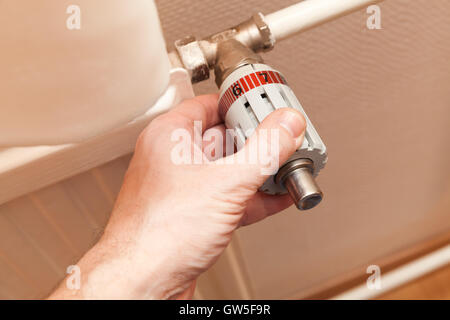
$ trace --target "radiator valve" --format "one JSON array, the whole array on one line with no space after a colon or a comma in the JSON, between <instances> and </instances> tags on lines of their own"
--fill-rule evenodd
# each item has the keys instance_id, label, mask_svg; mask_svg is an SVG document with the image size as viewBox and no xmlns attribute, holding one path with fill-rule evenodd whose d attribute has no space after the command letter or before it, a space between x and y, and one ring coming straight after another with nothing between
<instances>
[{"instance_id":1,"label":"radiator valve","mask_svg":"<svg viewBox=\"0 0 450 320\"><path fill-rule=\"evenodd\" d=\"M260 190L269 194L284 194L288 192L299 210L307 210L313 208L322 200L323 194L316 182L315 178L326 163L327 159L326 147L282 74L264 63L260 57L252 51L233 39L232 42L224 43L223 47L218 49L215 71L217 84L220 88L219 109L227 128L236 130L236 147L240 149L260 122L272 112L280 108L293 108L301 112L304 116L307 124L305 138L301 147L280 168L276 174L268 178Z\"/></svg>"},{"instance_id":2,"label":"radiator valve","mask_svg":"<svg viewBox=\"0 0 450 320\"><path fill-rule=\"evenodd\" d=\"M323 195L315 180L320 170L324 168L327 160L326 148L317 132L282 74L264 63L262 59L258 53L270 50L274 47L275 39L266 23L263 15L259 13L248 20L236 26L200 40L190 37L180 40L175 43L176 50L169 55L172 65L186 68L190 74L193 83L209 79L209 70L214 69L216 84L220 88L219 109L227 127L236 131L236 144L238 149L242 147L249 136L264 118L277 109L287 107L299 110L305 117L307 125L303 144L287 162L282 165L277 173L269 178L260 189L265 192L271 194L282 194L289 193L300 210L310 209L317 205L322 199Z\"/></svg>"}]
</instances>

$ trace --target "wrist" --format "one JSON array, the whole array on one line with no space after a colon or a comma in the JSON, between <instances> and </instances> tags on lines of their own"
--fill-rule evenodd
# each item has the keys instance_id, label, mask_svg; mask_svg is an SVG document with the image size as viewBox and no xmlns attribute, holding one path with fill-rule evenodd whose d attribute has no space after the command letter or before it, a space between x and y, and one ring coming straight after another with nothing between
<instances>
[{"instance_id":1,"label":"wrist","mask_svg":"<svg viewBox=\"0 0 450 320\"><path fill-rule=\"evenodd\" d=\"M75 289L69 289L65 279L48 299L167 299L178 294L183 286L179 283L180 277L176 275L168 252L156 251L153 246L144 250L128 243L122 243L116 239L104 236L98 243L87 252L77 265L80 271L80 287Z\"/></svg>"},{"instance_id":2,"label":"wrist","mask_svg":"<svg viewBox=\"0 0 450 320\"><path fill-rule=\"evenodd\" d=\"M88 299L102 297L124 299L166 299L176 294L180 285L178 271L174 263L171 250L165 250L160 244L168 243L161 238L151 237L151 241L144 241L149 245L144 248L135 243L124 243L114 238L104 238L94 247L87 254L80 263L88 266L88 273L82 289L83 295ZM94 261L93 257L98 257Z\"/></svg>"}]
</instances>

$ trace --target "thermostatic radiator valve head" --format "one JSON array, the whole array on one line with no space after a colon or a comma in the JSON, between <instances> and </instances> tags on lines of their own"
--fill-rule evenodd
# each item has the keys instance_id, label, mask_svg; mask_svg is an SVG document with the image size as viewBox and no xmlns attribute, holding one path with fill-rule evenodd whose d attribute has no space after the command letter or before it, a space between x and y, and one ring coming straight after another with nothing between
<instances>
[{"instance_id":1,"label":"thermostatic radiator valve head","mask_svg":"<svg viewBox=\"0 0 450 320\"><path fill-rule=\"evenodd\" d=\"M220 88L219 109L227 127L236 131L236 143L238 150L242 147L261 121L276 109L288 107L296 109L304 115L307 123L305 138L303 144L287 162L282 165L276 174L267 179L261 190L270 194L280 194L289 193L300 210L305 210L315 207L322 199L323 195L315 180L320 170L325 166L327 159L326 148L317 132L282 74L265 64L258 53L271 50L275 43L275 39L263 15L259 12L250 19L234 27L212 35L201 40L191 36L174 42L176 50L169 55L172 65L185 68L191 76L192 84L208 79L210 74L209 70L214 69L216 85Z\"/></svg>"},{"instance_id":2,"label":"thermostatic radiator valve head","mask_svg":"<svg viewBox=\"0 0 450 320\"><path fill-rule=\"evenodd\" d=\"M259 123L272 112L281 108L293 108L299 111L304 115L307 124L305 136L302 146L280 168L276 174L268 178L260 190L269 194L284 194L288 192L294 201L298 209L305 210L315 207L322 199L323 195L315 180L315 178L326 163L327 159L326 147L282 74L265 64L254 54L239 60L235 67L228 68L226 60L221 63L219 55L216 71L216 81L220 87L219 109L227 128L236 130L236 144L238 149L242 148L249 137L255 130ZM229 54L238 54L239 49Z\"/></svg>"}]
</instances>

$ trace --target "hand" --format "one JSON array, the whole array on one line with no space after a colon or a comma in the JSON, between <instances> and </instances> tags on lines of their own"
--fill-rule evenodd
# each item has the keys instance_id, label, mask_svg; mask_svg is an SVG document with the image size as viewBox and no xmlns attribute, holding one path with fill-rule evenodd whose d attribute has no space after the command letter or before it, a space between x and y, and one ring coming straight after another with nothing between
<instances>
[{"instance_id":1,"label":"hand","mask_svg":"<svg viewBox=\"0 0 450 320\"><path fill-rule=\"evenodd\" d=\"M233 232L240 226L251 224L288 207L292 204L288 195L273 196L262 193L257 190L269 177L263 170L268 161L242 161L262 140L258 139L260 130L277 130L279 138L279 150L268 155L282 165L302 143L305 129L305 121L301 113L293 109L285 108L275 111L265 119L240 151L227 157L225 161L204 159L202 164L176 164L173 160L175 147L181 143L172 139L173 131L181 129L191 134L188 149L194 153L200 151L200 146L194 143L194 121L201 121L203 129L203 138L215 130L225 135L225 128L219 116L217 104L217 95L206 95L185 101L171 111L155 119L142 133L137 142L135 152L125 177L124 182L105 232L100 241L79 263L83 277L81 289L74 297L95 298L186 298L192 295L196 278L214 263L230 242ZM60 288L53 297L67 297ZM203 146L204 150L215 146L213 141ZM263 143L269 146L271 137L269 133Z\"/></svg>"}]
</instances>

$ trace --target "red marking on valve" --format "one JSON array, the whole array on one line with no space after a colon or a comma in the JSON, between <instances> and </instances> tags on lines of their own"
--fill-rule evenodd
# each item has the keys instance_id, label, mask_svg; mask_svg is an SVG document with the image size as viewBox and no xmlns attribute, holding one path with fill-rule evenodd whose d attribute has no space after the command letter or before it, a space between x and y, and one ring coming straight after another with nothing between
<instances>
[{"instance_id":1,"label":"red marking on valve","mask_svg":"<svg viewBox=\"0 0 450 320\"><path fill-rule=\"evenodd\" d=\"M255 85L255 87L257 87L261 85L255 73L251 73L253 74L250 74L250 76L252 80Z\"/></svg>"},{"instance_id":2,"label":"red marking on valve","mask_svg":"<svg viewBox=\"0 0 450 320\"><path fill-rule=\"evenodd\" d=\"M241 78L239 81L239 82L241 86L244 90L246 93L249 89L246 83L244 78Z\"/></svg>"},{"instance_id":3,"label":"red marking on valve","mask_svg":"<svg viewBox=\"0 0 450 320\"><path fill-rule=\"evenodd\" d=\"M258 72L249 74L241 78L237 81L232 84L224 93L221 97L219 103L219 112L222 118L225 119L226 114L233 103L241 96L247 92L262 85L266 84L277 83L286 84L283 77L278 72L274 71L258 71Z\"/></svg>"}]
</instances>

